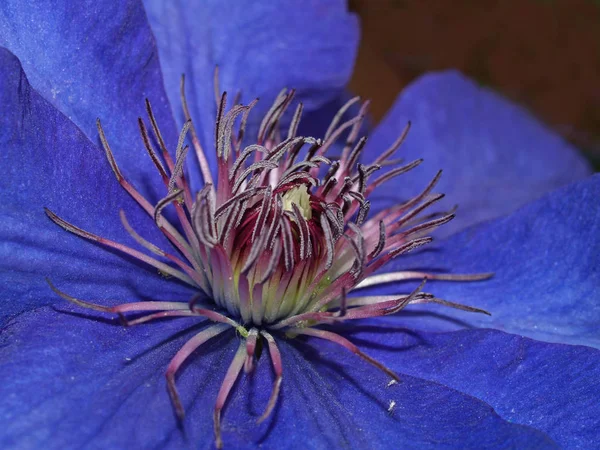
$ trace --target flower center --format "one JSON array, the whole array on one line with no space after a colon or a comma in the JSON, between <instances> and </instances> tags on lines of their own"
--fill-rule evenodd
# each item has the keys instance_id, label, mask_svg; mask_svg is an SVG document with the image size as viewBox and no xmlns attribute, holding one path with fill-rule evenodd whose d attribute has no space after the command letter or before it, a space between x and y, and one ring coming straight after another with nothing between
<instances>
[{"instance_id":1,"label":"flower center","mask_svg":"<svg viewBox=\"0 0 600 450\"><path fill-rule=\"evenodd\" d=\"M265 420L274 409L282 380L282 360L274 337L282 331L289 337L305 335L336 342L397 380L397 375L362 352L345 337L317 327L342 321L394 314L413 303L437 303L473 312L485 311L443 300L421 291L425 281L408 295L347 297L346 293L376 284L413 279L480 280L492 275L438 275L412 271L375 275L387 262L432 240L425 234L455 217L452 213L420 215L443 196L430 194L440 176L439 172L418 195L368 217L370 206L369 197L378 186L418 166L421 160L388 170L370 183L371 174L396 163L391 159L406 135L407 130L369 165L357 163L367 139L358 137L366 109L366 102L355 117L342 123L342 118L358 99L351 99L336 115L322 140L296 135L303 105L297 106L285 138L279 122L294 97L294 91L282 91L261 123L254 144L242 148L247 117L255 103L233 106L226 114L227 96L223 93L216 118L217 183L213 181L211 170L188 113L182 82L182 99L186 120L173 157L166 147L148 100L146 106L152 129L163 160L154 149L143 119L138 120L143 144L165 185L166 195L153 206L123 177L98 120L99 135L111 167L119 183L132 196L172 244L172 254L153 245L135 231L121 210L121 223L138 244L162 259L85 231L46 210L48 217L67 231L128 254L199 291L188 303L177 301L145 301L107 307L71 297L49 283L54 292L79 306L118 314L128 326L166 317L197 317L216 322L190 339L176 354L167 368L167 386L177 415L183 419L184 411L175 386L175 373L188 356L204 342L233 327L243 338L218 394L214 412L216 447L222 446L220 430L221 410L241 369L251 372L259 339L266 341L276 378L269 402L259 422ZM185 144L189 132L206 186L193 196L183 167L189 148ZM173 207L180 225L175 227L162 213L166 207ZM125 313L150 311L148 315L126 320ZM334 145L340 156L333 161L325 156ZM199 305L200 292L210 299L211 303ZM323 178L318 178L324 166L328 168Z\"/></svg>"}]
</instances>

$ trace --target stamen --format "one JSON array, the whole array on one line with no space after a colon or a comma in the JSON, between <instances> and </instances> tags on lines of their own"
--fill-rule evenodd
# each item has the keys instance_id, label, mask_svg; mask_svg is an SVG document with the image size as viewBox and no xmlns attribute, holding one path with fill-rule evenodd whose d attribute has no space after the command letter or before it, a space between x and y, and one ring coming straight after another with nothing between
<instances>
[{"instance_id":1,"label":"stamen","mask_svg":"<svg viewBox=\"0 0 600 450\"><path fill-rule=\"evenodd\" d=\"M401 245L395 249L373 261L366 269L363 274L365 278L369 276L380 268L392 259L402 254L408 253L418 248L431 242L434 238L428 237L414 239Z\"/></svg>"},{"instance_id":2,"label":"stamen","mask_svg":"<svg viewBox=\"0 0 600 450\"><path fill-rule=\"evenodd\" d=\"M138 251L118 243L98 236L83 230L62 219L48 209L44 208L47 215L52 221L66 230L74 234L84 238L104 245L108 247L114 248L154 267L160 271L170 275L194 287L199 287L192 279L183 273L165 264Z\"/></svg>"},{"instance_id":3,"label":"stamen","mask_svg":"<svg viewBox=\"0 0 600 450\"><path fill-rule=\"evenodd\" d=\"M230 328L227 324L216 324L204 330L197 334L185 343L183 347L178 351L170 363L165 374L167 382L168 391L177 416L182 421L185 417L185 411L181 402L175 383L175 374L183 362L201 345L207 341L217 336Z\"/></svg>"},{"instance_id":4,"label":"stamen","mask_svg":"<svg viewBox=\"0 0 600 450\"><path fill-rule=\"evenodd\" d=\"M310 234L308 226L304 217L301 212L296 203L293 203L292 206L293 215L295 219L298 226L300 238L300 259L302 260L306 259L310 257L312 253L312 246L310 238Z\"/></svg>"},{"instance_id":5,"label":"stamen","mask_svg":"<svg viewBox=\"0 0 600 450\"><path fill-rule=\"evenodd\" d=\"M224 161L228 161L231 152L232 136L234 122L244 111L248 110L248 106L236 105L231 109L219 123L218 137L217 141L217 156ZM218 177L221 177L220 173Z\"/></svg>"},{"instance_id":6,"label":"stamen","mask_svg":"<svg viewBox=\"0 0 600 450\"><path fill-rule=\"evenodd\" d=\"M273 337L266 330L261 330L261 334L266 340L268 344L273 369L276 377L267 406L264 412L257 421L259 425L270 416L276 404L279 394L282 381L282 377L283 367L280 352Z\"/></svg>"},{"instance_id":7,"label":"stamen","mask_svg":"<svg viewBox=\"0 0 600 450\"><path fill-rule=\"evenodd\" d=\"M256 328L252 328L248 333L248 335L246 338L246 349L247 353L244 368L245 373L248 374L253 371L254 363L254 358L256 347L258 334L258 330Z\"/></svg>"},{"instance_id":8,"label":"stamen","mask_svg":"<svg viewBox=\"0 0 600 450\"><path fill-rule=\"evenodd\" d=\"M286 334L299 334L311 336L330 341L342 346L352 352L383 372L398 382L400 381L399 376L394 372L374 359L359 350L359 348L350 341L335 333L319 329L309 328L289 328Z\"/></svg>"},{"instance_id":9,"label":"stamen","mask_svg":"<svg viewBox=\"0 0 600 450\"><path fill-rule=\"evenodd\" d=\"M332 120L324 136L324 140L328 140L332 133L334 131L342 117L351 106L360 100L360 96L355 96L344 104L336 114Z\"/></svg>"},{"instance_id":10,"label":"stamen","mask_svg":"<svg viewBox=\"0 0 600 450\"><path fill-rule=\"evenodd\" d=\"M247 258L245 264L241 270L241 273L246 274L254 265L256 261L260 255L261 251L264 247L266 239L266 234L260 234L258 240L254 241L251 248L250 253Z\"/></svg>"},{"instance_id":11,"label":"stamen","mask_svg":"<svg viewBox=\"0 0 600 450\"><path fill-rule=\"evenodd\" d=\"M489 279L495 274L491 273L471 274L436 274L414 271L406 271L404 272L395 272L376 275L368 277L362 280L354 289L359 289L371 286L394 282L399 282L409 280L426 278L430 280L459 281L480 281Z\"/></svg>"},{"instance_id":12,"label":"stamen","mask_svg":"<svg viewBox=\"0 0 600 450\"><path fill-rule=\"evenodd\" d=\"M346 316L347 310L347 296L346 289L342 288L342 291L340 303L339 315L338 317L342 318Z\"/></svg>"},{"instance_id":13,"label":"stamen","mask_svg":"<svg viewBox=\"0 0 600 450\"><path fill-rule=\"evenodd\" d=\"M292 89L284 96L283 101L274 111L267 124L266 131L262 137L267 141L272 140L277 129L280 120L283 114L287 109L291 102L295 96L295 89ZM260 140L260 132L259 134L259 142Z\"/></svg>"},{"instance_id":14,"label":"stamen","mask_svg":"<svg viewBox=\"0 0 600 450\"><path fill-rule=\"evenodd\" d=\"M346 122L336 129L327 140L325 140L323 144L319 149L317 154L321 155L325 154L327 150L328 150L344 131L351 127L362 120L362 117L358 116Z\"/></svg>"},{"instance_id":15,"label":"stamen","mask_svg":"<svg viewBox=\"0 0 600 450\"><path fill-rule=\"evenodd\" d=\"M287 271L291 271L294 267L295 263L293 250L294 242L289 221L283 219L282 224L282 231L283 239L282 239L284 254L285 266Z\"/></svg>"},{"instance_id":16,"label":"stamen","mask_svg":"<svg viewBox=\"0 0 600 450\"><path fill-rule=\"evenodd\" d=\"M328 220L326 214L321 214L320 219L321 226L324 234L324 241L326 246L327 258L325 265L325 269L328 270L332 266L334 257L334 240L332 231Z\"/></svg>"},{"instance_id":17,"label":"stamen","mask_svg":"<svg viewBox=\"0 0 600 450\"><path fill-rule=\"evenodd\" d=\"M386 235L385 224L382 220L379 223L379 238L377 244L374 249L369 255L369 258L372 259L376 258L381 252L384 249L386 241Z\"/></svg>"},{"instance_id":18,"label":"stamen","mask_svg":"<svg viewBox=\"0 0 600 450\"><path fill-rule=\"evenodd\" d=\"M215 143L217 151L217 157L221 157L219 150L220 146L218 144L220 140L221 128L221 123L223 119L223 115L225 114L225 110L227 101L227 92L223 92L221 96L220 102L217 102L217 113L215 127Z\"/></svg>"},{"instance_id":19,"label":"stamen","mask_svg":"<svg viewBox=\"0 0 600 450\"><path fill-rule=\"evenodd\" d=\"M165 197L159 201L155 207L154 214L154 220L158 225L159 220L162 216L162 210L171 203L175 201L179 198L182 193L182 189L176 189L171 192Z\"/></svg>"},{"instance_id":20,"label":"stamen","mask_svg":"<svg viewBox=\"0 0 600 450\"><path fill-rule=\"evenodd\" d=\"M430 237L426 237L424 238L414 239L399 247L389 252L390 258L395 258L396 256L410 252L413 250L430 242L434 239Z\"/></svg>"},{"instance_id":21,"label":"stamen","mask_svg":"<svg viewBox=\"0 0 600 450\"><path fill-rule=\"evenodd\" d=\"M383 218L388 216L386 225L397 219L402 212L407 210L422 201L431 191L435 186L441 177L442 172L440 169L422 192L407 202L384 210L379 213L371 219L365 225L366 227L381 220Z\"/></svg>"},{"instance_id":22,"label":"stamen","mask_svg":"<svg viewBox=\"0 0 600 450\"><path fill-rule=\"evenodd\" d=\"M426 303L437 303L442 305L469 312L480 313L491 316L491 313L485 310L454 302L447 301L439 298L433 297L428 298L424 298L416 300L412 302L413 304Z\"/></svg>"},{"instance_id":23,"label":"stamen","mask_svg":"<svg viewBox=\"0 0 600 450\"><path fill-rule=\"evenodd\" d=\"M254 172L259 172L265 170L278 168L277 162L265 160L261 160L256 162L252 164L245 170L242 173L235 181L233 185L232 192L234 194L236 194L249 175Z\"/></svg>"},{"instance_id":24,"label":"stamen","mask_svg":"<svg viewBox=\"0 0 600 450\"><path fill-rule=\"evenodd\" d=\"M242 342L239 347L224 378L222 385L218 394L214 412L214 423L215 445L219 450L224 446L221 438L221 412L232 388L236 380L240 373L244 363L245 344Z\"/></svg>"},{"instance_id":25,"label":"stamen","mask_svg":"<svg viewBox=\"0 0 600 450\"><path fill-rule=\"evenodd\" d=\"M295 137L296 137L297 130L299 125L303 110L303 103L300 102L297 107L295 111L294 115L291 121L288 132L287 139L291 139Z\"/></svg>"},{"instance_id":26,"label":"stamen","mask_svg":"<svg viewBox=\"0 0 600 450\"><path fill-rule=\"evenodd\" d=\"M339 310L337 314L326 312L308 313L296 316L296 323L300 323L304 321L314 321L318 324L323 323L331 323L341 320L353 320L371 318L379 316L396 314L410 304L415 303L417 299L433 297L429 294L421 294L420 292L424 286L426 279L421 284L407 296L378 296L372 297L350 298L346 298L344 290L342 292L342 296L339 301ZM328 306L336 308L337 301ZM350 309L346 311L347 306L359 306Z\"/></svg>"},{"instance_id":27,"label":"stamen","mask_svg":"<svg viewBox=\"0 0 600 450\"><path fill-rule=\"evenodd\" d=\"M163 156L168 168L172 172L174 171L175 165L167 149L161 134L152 109L150 101L146 98L146 110L151 122L152 128L156 137L162 152ZM181 174L181 178L177 183L178 186L184 190L185 203L188 205L188 209L192 204L192 195L184 174ZM147 147L147 151L152 151L150 143L146 141L144 134L145 134L147 138L147 133L142 133L142 137L145 147ZM176 158L180 153L176 152ZM177 214L181 217L179 210ZM148 150L149 146L150 150ZM144 130L145 132L145 125Z\"/></svg>"},{"instance_id":28,"label":"stamen","mask_svg":"<svg viewBox=\"0 0 600 450\"><path fill-rule=\"evenodd\" d=\"M269 185L263 198L262 203L259 209L259 214L255 226L253 230L251 241L254 242L256 238L256 234L261 233L268 215L271 209L272 204L271 199L272 195L272 191Z\"/></svg>"},{"instance_id":29,"label":"stamen","mask_svg":"<svg viewBox=\"0 0 600 450\"><path fill-rule=\"evenodd\" d=\"M219 76L219 66L215 65L213 76L214 97L215 97L216 106L219 107L220 93L221 95Z\"/></svg>"},{"instance_id":30,"label":"stamen","mask_svg":"<svg viewBox=\"0 0 600 450\"><path fill-rule=\"evenodd\" d=\"M163 166L158 157L154 151L150 142L148 134L144 123L142 118L138 118L138 124L140 131L141 136L146 150L155 166L159 172L162 178L165 185L169 186L169 177L166 172Z\"/></svg>"},{"instance_id":31,"label":"stamen","mask_svg":"<svg viewBox=\"0 0 600 450\"><path fill-rule=\"evenodd\" d=\"M389 180L397 176L405 173L413 169L422 163L424 159L418 159L404 166L394 169L390 171L378 178L372 183L368 187L366 191L366 196L368 196L372 193L374 189Z\"/></svg>"},{"instance_id":32,"label":"stamen","mask_svg":"<svg viewBox=\"0 0 600 450\"><path fill-rule=\"evenodd\" d=\"M222 214L227 210L236 204L240 203L244 200L259 194L261 192L266 190L266 187L254 187L246 190L234 196L228 200L218 207L215 213L215 220L219 219Z\"/></svg>"},{"instance_id":33,"label":"stamen","mask_svg":"<svg viewBox=\"0 0 600 450\"><path fill-rule=\"evenodd\" d=\"M258 280L258 284L262 284L261 285L271 278L275 271L281 255L282 250L282 246L279 241L275 241L270 259L267 267L262 277Z\"/></svg>"},{"instance_id":34,"label":"stamen","mask_svg":"<svg viewBox=\"0 0 600 450\"><path fill-rule=\"evenodd\" d=\"M366 166L360 163L358 166L359 177L358 178L359 186L358 190L360 194L365 195L366 186L367 184L367 180L370 175L376 171L381 169L381 165L376 165Z\"/></svg>"},{"instance_id":35,"label":"stamen","mask_svg":"<svg viewBox=\"0 0 600 450\"><path fill-rule=\"evenodd\" d=\"M358 142L350 154L346 167L350 168L354 166L367 141L367 137L361 137Z\"/></svg>"},{"instance_id":36,"label":"stamen","mask_svg":"<svg viewBox=\"0 0 600 450\"><path fill-rule=\"evenodd\" d=\"M397 139L391 146L389 149L384 152L375 160L374 164L381 164L392 156L402 144L405 140L407 136L411 126L410 120L405 127L401 134Z\"/></svg>"},{"instance_id":37,"label":"stamen","mask_svg":"<svg viewBox=\"0 0 600 450\"><path fill-rule=\"evenodd\" d=\"M169 192L173 191L175 184L182 175L183 171L183 164L189 148L188 146L184 146L184 141L191 125L191 121L187 121L184 125L180 134L179 139L176 150L176 158L175 165L172 172L168 187Z\"/></svg>"},{"instance_id":38,"label":"stamen","mask_svg":"<svg viewBox=\"0 0 600 450\"><path fill-rule=\"evenodd\" d=\"M411 219L417 216L421 212L430 206L444 198L444 194L439 194L433 196L422 204L412 210L402 217L396 222L390 226L390 232L393 232Z\"/></svg>"},{"instance_id":39,"label":"stamen","mask_svg":"<svg viewBox=\"0 0 600 450\"><path fill-rule=\"evenodd\" d=\"M146 111L151 123L152 129L157 140L160 148L163 154L163 157L167 163L168 166L171 170L173 166L173 162L168 151L161 133L159 128L149 100L145 98Z\"/></svg>"},{"instance_id":40,"label":"stamen","mask_svg":"<svg viewBox=\"0 0 600 450\"><path fill-rule=\"evenodd\" d=\"M358 113L358 121L353 125L349 134L347 138L345 146L342 152L342 160L346 159L347 153L355 142L357 138L361 128L364 122L368 109L370 105L370 100L366 100L362 105ZM348 165L349 167L354 165L354 161Z\"/></svg>"},{"instance_id":41,"label":"stamen","mask_svg":"<svg viewBox=\"0 0 600 450\"><path fill-rule=\"evenodd\" d=\"M194 265L194 269L188 265L183 261L175 256L168 253L157 247L142 237L132 228L127 219L124 211L120 209L120 218L123 225L127 232L141 245L145 248L158 255L168 259L176 264L206 292L208 287L205 283L205 280L200 276L198 271L199 267L192 259L192 264Z\"/></svg>"},{"instance_id":42,"label":"stamen","mask_svg":"<svg viewBox=\"0 0 600 450\"><path fill-rule=\"evenodd\" d=\"M254 107L258 102L258 98L249 103L248 107L242 114L242 116L236 144L236 154L239 154L245 133L248 118L249 114Z\"/></svg>"},{"instance_id":43,"label":"stamen","mask_svg":"<svg viewBox=\"0 0 600 450\"><path fill-rule=\"evenodd\" d=\"M427 231L431 231L444 224L452 220L455 216L452 214L446 216L416 225L410 228L405 231L395 234L388 239L388 246L390 247L394 246L397 242L404 242L409 237L413 237L416 235L421 235Z\"/></svg>"},{"instance_id":44,"label":"stamen","mask_svg":"<svg viewBox=\"0 0 600 450\"><path fill-rule=\"evenodd\" d=\"M249 146L238 156L236 160L233 164L231 169L229 173L229 181L231 182L236 176L238 171L242 166L250 155L256 151L260 151L266 153L269 151L263 146L256 144Z\"/></svg>"},{"instance_id":45,"label":"stamen","mask_svg":"<svg viewBox=\"0 0 600 450\"><path fill-rule=\"evenodd\" d=\"M354 232L354 236L350 237L344 235L350 244L356 255L355 264L351 270L354 276L357 278L361 275L364 269L365 265L365 249L364 240L361 229L356 225L350 222L346 225Z\"/></svg>"},{"instance_id":46,"label":"stamen","mask_svg":"<svg viewBox=\"0 0 600 450\"><path fill-rule=\"evenodd\" d=\"M137 325L159 319L167 317L198 317L198 314L192 311L180 310L176 310L172 311L163 311L151 314L132 320L125 320L125 326L132 326Z\"/></svg>"},{"instance_id":47,"label":"stamen","mask_svg":"<svg viewBox=\"0 0 600 450\"><path fill-rule=\"evenodd\" d=\"M273 213L271 217L271 224L269 230L267 234L266 245L269 250L273 249L275 243L280 241L275 241L281 227L280 222L284 220L282 215L283 207L283 202L280 196L276 195L274 201L274 209Z\"/></svg>"},{"instance_id":48,"label":"stamen","mask_svg":"<svg viewBox=\"0 0 600 450\"><path fill-rule=\"evenodd\" d=\"M304 184L309 184L312 186L316 186L319 182L312 176L306 172L298 172L289 175L278 183L274 191L278 193L289 187L290 188L295 185Z\"/></svg>"},{"instance_id":49,"label":"stamen","mask_svg":"<svg viewBox=\"0 0 600 450\"><path fill-rule=\"evenodd\" d=\"M231 233L237 223L238 213L241 217L241 213L243 201L239 201L234 204L233 208L229 208L223 220L224 225L222 227L220 234L220 238L219 242L227 248L229 248L230 237Z\"/></svg>"},{"instance_id":50,"label":"stamen","mask_svg":"<svg viewBox=\"0 0 600 450\"><path fill-rule=\"evenodd\" d=\"M339 211L339 205L332 203L329 204L321 203L325 213L329 221L333 226L333 236L335 241L337 241L344 231L344 219L340 209Z\"/></svg>"},{"instance_id":51,"label":"stamen","mask_svg":"<svg viewBox=\"0 0 600 450\"><path fill-rule=\"evenodd\" d=\"M117 165L100 123L99 118L97 122L100 138L110 165L119 183L146 212L150 217L154 217L154 207L127 181L122 175ZM162 217L158 226L174 245L184 253L187 258L192 254L192 250L188 243L170 223Z\"/></svg>"},{"instance_id":52,"label":"stamen","mask_svg":"<svg viewBox=\"0 0 600 450\"><path fill-rule=\"evenodd\" d=\"M182 75L180 85L180 94L185 120L190 123L190 132L192 139L192 144L195 150L196 156L198 160L204 183L214 185L209 165L201 145L195 128L191 120L191 116L189 110L185 93L185 75Z\"/></svg>"},{"instance_id":53,"label":"stamen","mask_svg":"<svg viewBox=\"0 0 600 450\"><path fill-rule=\"evenodd\" d=\"M258 143L262 145L265 142L266 130L268 126L276 115L276 111L281 108L284 103L287 96L287 88L285 88L280 91L271 107L265 115L263 120L260 125L258 133Z\"/></svg>"}]
</instances>

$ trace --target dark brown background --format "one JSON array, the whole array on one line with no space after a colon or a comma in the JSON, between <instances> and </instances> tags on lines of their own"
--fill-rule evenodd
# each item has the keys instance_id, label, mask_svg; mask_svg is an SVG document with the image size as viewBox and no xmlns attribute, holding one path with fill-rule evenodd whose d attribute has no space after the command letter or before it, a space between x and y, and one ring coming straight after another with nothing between
<instances>
[{"instance_id":1,"label":"dark brown background","mask_svg":"<svg viewBox=\"0 0 600 450\"><path fill-rule=\"evenodd\" d=\"M600 0L350 0L350 7L361 16L362 40L355 71L350 87L353 92L372 100L372 113L376 120L381 118L404 86L423 72L454 67L485 85L491 86L513 100L525 105L555 130L573 142L600 168Z\"/></svg>"}]
</instances>

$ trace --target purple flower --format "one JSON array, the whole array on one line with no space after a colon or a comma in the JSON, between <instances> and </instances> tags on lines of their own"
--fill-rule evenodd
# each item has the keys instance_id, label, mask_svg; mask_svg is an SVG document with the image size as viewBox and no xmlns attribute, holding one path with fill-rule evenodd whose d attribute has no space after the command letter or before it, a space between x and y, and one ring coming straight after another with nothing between
<instances>
[{"instance_id":1,"label":"purple flower","mask_svg":"<svg viewBox=\"0 0 600 450\"><path fill-rule=\"evenodd\" d=\"M10 0L0 6L0 82L3 216L0 222L2 299L0 439L3 448L192 448L214 446L212 405L241 339L230 331L204 343L178 371L177 388L187 417L180 422L171 406L164 375L170 360L190 338L210 325L193 317L171 318L124 328L115 317L67 303L51 291L44 278L69 295L107 306L144 301L183 302L197 292L128 256L65 232L43 214L46 206L71 224L135 248L118 215L123 210L132 229L161 249L170 248L167 238L118 182L104 154L95 123L99 116L121 174L153 205L165 196L162 181L140 138L137 117L147 117L144 100L148 98L167 148L175 150L183 117L179 91L180 75L185 72L190 113L214 176L217 168L214 146L215 99L212 70L218 64L220 85L231 94L241 90L244 102L261 97L248 120L246 136L256 136L260 121L282 87L294 87L305 108L299 135L322 137L333 115L346 99L343 89L354 61L358 24L341 1L281 2L228 2L99 2L77 3L41 1L29 6ZM454 73L427 75L406 90L363 148L362 160L366 168L395 141L409 119L413 126L399 153L407 162L424 157L425 163L372 192L369 216L417 195L441 168L445 171L435 189L447 195L438 205L441 212L458 204L457 218L436 231L436 241L422 250L395 259L384 267L384 273L411 270L430 273L496 273L492 279L475 282L428 281L427 290L439 298L490 310L492 317L452 310L439 305L411 305L397 314L328 326L401 377L399 382L334 343L314 338L277 339L284 369L280 396L269 419L256 425L269 400L275 380L266 345L251 374L240 377L225 406L221 429L225 447L350 448L446 447L455 448L590 448L597 442L600 367L598 329L600 181L576 152L519 108ZM408 294L420 283L414 280L369 287L361 291L372 296ZM185 173L192 193L202 190L201 169L190 156ZM290 212L298 226L305 219L302 192L295 192ZM176 201L180 181L170 183ZM159 143L155 133L149 133L151 146Z\"/></svg>"}]
</instances>

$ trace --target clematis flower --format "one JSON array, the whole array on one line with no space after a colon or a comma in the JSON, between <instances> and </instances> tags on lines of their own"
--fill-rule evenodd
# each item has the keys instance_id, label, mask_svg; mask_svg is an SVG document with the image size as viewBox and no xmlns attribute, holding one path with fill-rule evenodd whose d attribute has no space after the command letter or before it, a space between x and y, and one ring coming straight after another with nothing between
<instances>
[{"instance_id":1,"label":"clematis flower","mask_svg":"<svg viewBox=\"0 0 600 450\"><path fill-rule=\"evenodd\" d=\"M318 307L309 320L336 322L294 331L312 330L312 337L278 335L275 348L258 319L286 321L288 314L243 318L243 298L217 292L228 287L221 260L183 275L169 264L179 253L164 254L175 234L185 235L186 208L197 198L200 235L188 234L210 247L217 237L206 179L229 179L223 156L256 135L266 151L277 148L279 129L328 141L328 125L347 98L343 90L352 67L358 36L357 18L346 12L343 2L254 2L251 8L239 2L92 2L75 5L41 1L25 6L9 0L0 6L1 138L3 153L1 242L2 315L0 441L5 448L182 448L213 447L213 411L224 377L231 385L230 361L255 366L231 388L217 435L227 447L338 448L457 447L590 448L598 438L598 320L600 183L577 152L521 109L453 72L425 76L408 88L362 148L363 172L397 141L408 120L413 125L398 154L408 162L423 158L425 162L369 193L370 209L364 223L358 217L366 212L359 195L338 245L349 251L337 275L361 270L360 227L379 213L416 197L444 169L435 190L447 195L436 204L443 213L458 203L457 218L435 231L436 240L419 251L393 259L346 298L341 285L330 317ZM235 318L238 333L251 335L250 323L267 338L252 358L235 357L243 341L232 327L204 343L180 362L176 383L178 397L163 376L174 356L193 338L221 326L199 319L201 309L211 318ZM231 140L215 140L215 117L233 119L215 99L213 73L218 64L220 88L249 102L260 96L247 118L244 140L234 138L232 150L208 151ZM285 211L300 240L320 237L306 227L315 197L328 200L321 190L294 183L282 196L278 218ZM181 316L150 321L144 316L125 317L138 325L125 327L105 310L126 313L122 303L148 304L157 301L184 305ZM491 317L429 304L414 304L421 280L408 280L407 271L429 274L426 299L443 299L492 311ZM238 250L237 276L250 270L273 276L273 258L261 258L249 237ZM380 317L340 321L360 296L403 308ZM293 87L304 108L301 122L287 116L261 123L273 102L286 103L291 96L277 96L283 87ZM132 251L127 255L105 248L109 240L133 248L140 242L160 254L152 270ZM203 287L209 297L186 302L199 291L179 281L206 283L202 271L211 270L218 282ZM436 274L470 274L493 271L491 279L464 282L446 281ZM206 162L187 156L180 128L193 132L191 153L201 146ZM335 341L358 345L369 362L321 337L335 331ZM339 255L323 238L323 267L336 267ZM180 78L183 73L193 131L181 104ZM163 163L144 147L162 149L162 141L174 159ZM386 245L378 228L366 248ZM330 153L344 155L344 145L331 141ZM234 196L235 175L231 185L211 187ZM258 214L247 233L262 234ZM139 204L142 197L152 202L152 218ZM288 273L298 273L297 262L288 253ZM350 118L351 133L358 136L360 120ZM80 304L71 305L49 288L47 276L58 293ZM185 225L161 232L168 220ZM150 125L140 138L139 118Z\"/></svg>"}]
</instances>

